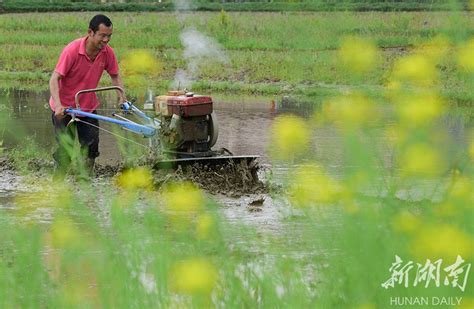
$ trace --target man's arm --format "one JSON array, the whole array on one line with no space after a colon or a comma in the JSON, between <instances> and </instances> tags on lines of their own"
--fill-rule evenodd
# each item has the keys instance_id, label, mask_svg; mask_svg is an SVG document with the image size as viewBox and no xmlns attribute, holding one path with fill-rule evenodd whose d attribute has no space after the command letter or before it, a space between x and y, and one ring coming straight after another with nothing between
<instances>
[{"instance_id":1,"label":"man's arm","mask_svg":"<svg viewBox=\"0 0 474 309\"><path fill-rule=\"evenodd\" d=\"M119 73L116 75L111 75L112 83L112 85L122 87L120 88L124 89L123 83ZM125 94L119 91L117 91L118 94L120 99L120 103L126 102L127 100Z\"/></svg>"},{"instance_id":2,"label":"man's arm","mask_svg":"<svg viewBox=\"0 0 474 309\"><path fill-rule=\"evenodd\" d=\"M59 80L61 79L61 75L55 71L54 71L51 77L49 84L50 88L50 92L54 102L54 107L55 117L60 118L64 117L64 111L65 107L63 106L62 106L59 95Z\"/></svg>"}]
</instances>

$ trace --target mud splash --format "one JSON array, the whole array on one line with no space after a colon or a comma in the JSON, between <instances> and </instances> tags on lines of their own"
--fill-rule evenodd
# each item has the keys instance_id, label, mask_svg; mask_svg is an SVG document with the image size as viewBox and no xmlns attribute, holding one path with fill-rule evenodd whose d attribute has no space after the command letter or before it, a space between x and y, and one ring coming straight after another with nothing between
<instances>
[{"instance_id":1,"label":"mud splash","mask_svg":"<svg viewBox=\"0 0 474 309\"><path fill-rule=\"evenodd\" d=\"M268 186L260 179L258 173L260 168L256 162L249 163L244 160L237 163L230 161L219 164L210 164L196 163L183 167L178 167L177 170L171 173L165 170L156 170L155 177L156 185L161 186L170 181L189 181L197 185L202 189L212 194L219 194L235 198L250 194L265 194L269 192Z\"/></svg>"},{"instance_id":2,"label":"mud splash","mask_svg":"<svg viewBox=\"0 0 474 309\"><path fill-rule=\"evenodd\" d=\"M237 163L229 161L221 164L206 164L196 163L183 167L179 166L176 170L156 169L153 170L153 179L155 188L158 190L167 183L172 182L189 181L195 184L202 189L211 194L218 194L230 197L237 198L244 195L257 194L265 194L269 192L269 188L258 176L260 168L256 162L248 163L244 161ZM32 159L22 163L23 166L22 171L32 175L40 175L45 176L54 174L54 164L52 161L37 159ZM129 168L134 168L135 166L125 167L123 164L119 163L115 165L110 165L96 164L94 170L94 178L99 179L107 179L112 178ZM4 175L19 172L14 160L7 157L0 157L0 171ZM142 167L148 167L152 169L153 164L143 164Z\"/></svg>"}]
</instances>

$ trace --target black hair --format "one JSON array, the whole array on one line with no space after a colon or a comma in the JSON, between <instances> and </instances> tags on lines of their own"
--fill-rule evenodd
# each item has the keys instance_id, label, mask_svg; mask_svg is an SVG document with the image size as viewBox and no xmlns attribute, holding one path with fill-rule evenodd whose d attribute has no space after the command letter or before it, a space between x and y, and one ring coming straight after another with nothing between
<instances>
[{"instance_id":1,"label":"black hair","mask_svg":"<svg viewBox=\"0 0 474 309\"><path fill-rule=\"evenodd\" d=\"M90 29L94 32L98 31L100 23L101 24L103 24L107 27L113 26L111 21L107 16L100 14L97 15L95 15L90 21L89 25L89 29Z\"/></svg>"}]
</instances>

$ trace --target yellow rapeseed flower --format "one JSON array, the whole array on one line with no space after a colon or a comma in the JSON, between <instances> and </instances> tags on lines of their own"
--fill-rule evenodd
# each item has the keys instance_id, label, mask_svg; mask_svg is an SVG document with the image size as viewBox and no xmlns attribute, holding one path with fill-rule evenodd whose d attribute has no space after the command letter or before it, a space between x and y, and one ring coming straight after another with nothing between
<instances>
[{"instance_id":1,"label":"yellow rapeseed flower","mask_svg":"<svg viewBox=\"0 0 474 309\"><path fill-rule=\"evenodd\" d=\"M470 259L473 255L473 239L467 234L465 232L454 226L445 224L443 225L435 224L424 226L415 234L410 246L410 249L413 254L421 260L428 258L434 260L441 258L454 261L458 254L464 259Z\"/></svg>"},{"instance_id":2,"label":"yellow rapeseed flower","mask_svg":"<svg viewBox=\"0 0 474 309\"><path fill-rule=\"evenodd\" d=\"M378 120L379 114L372 101L360 94L352 94L345 96L341 96L333 99L326 103L323 108L323 116L328 120L335 123L340 127L347 130L351 130L355 128L367 126L370 122Z\"/></svg>"},{"instance_id":3,"label":"yellow rapeseed flower","mask_svg":"<svg viewBox=\"0 0 474 309\"><path fill-rule=\"evenodd\" d=\"M201 294L202 295L209 295L216 285L218 277L218 272L212 264L206 260L201 258L192 258L178 262L172 266L169 276L169 286L172 291L180 294L191 295Z\"/></svg>"},{"instance_id":4,"label":"yellow rapeseed flower","mask_svg":"<svg viewBox=\"0 0 474 309\"><path fill-rule=\"evenodd\" d=\"M169 185L164 191L162 195L164 203L166 210L176 214L186 214L196 212L204 208L205 202L205 197L202 191L191 183L189 182L184 182L182 183L177 183Z\"/></svg>"},{"instance_id":5,"label":"yellow rapeseed flower","mask_svg":"<svg viewBox=\"0 0 474 309\"><path fill-rule=\"evenodd\" d=\"M123 71L123 75L126 77L133 75L153 75L155 76L160 74L162 69L161 63L149 52L145 50L136 50L132 52L125 55L121 63L121 67Z\"/></svg>"},{"instance_id":6,"label":"yellow rapeseed flower","mask_svg":"<svg viewBox=\"0 0 474 309\"><path fill-rule=\"evenodd\" d=\"M135 168L127 170L121 174L115 179L117 183L121 188L130 190L145 189L152 189L153 185L153 177L151 172L148 168L142 167L138 167L140 168Z\"/></svg>"},{"instance_id":7,"label":"yellow rapeseed flower","mask_svg":"<svg viewBox=\"0 0 474 309\"><path fill-rule=\"evenodd\" d=\"M299 156L307 150L310 142L310 128L302 118L290 115L283 115L276 118L272 126L271 149L272 156L276 159L289 160Z\"/></svg>"},{"instance_id":8,"label":"yellow rapeseed flower","mask_svg":"<svg viewBox=\"0 0 474 309\"><path fill-rule=\"evenodd\" d=\"M399 98L396 103L397 111L402 125L409 127L413 127L430 124L433 120L441 115L444 110L441 100L438 96L432 93L424 93L408 96L403 96Z\"/></svg>"},{"instance_id":9,"label":"yellow rapeseed flower","mask_svg":"<svg viewBox=\"0 0 474 309\"><path fill-rule=\"evenodd\" d=\"M458 62L461 69L466 71L469 72L474 72L474 38L470 40L465 44L459 48L458 57Z\"/></svg>"},{"instance_id":10,"label":"yellow rapeseed flower","mask_svg":"<svg viewBox=\"0 0 474 309\"><path fill-rule=\"evenodd\" d=\"M420 225L421 221L419 217L407 211L403 211L394 216L392 223L393 229L397 231L410 233L415 232Z\"/></svg>"},{"instance_id":11,"label":"yellow rapeseed flower","mask_svg":"<svg viewBox=\"0 0 474 309\"><path fill-rule=\"evenodd\" d=\"M340 190L337 182L325 174L320 167L313 165L304 165L296 169L291 179L292 179L289 189L290 200L294 206L301 207L306 207L335 202Z\"/></svg>"},{"instance_id":12,"label":"yellow rapeseed flower","mask_svg":"<svg viewBox=\"0 0 474 309\"><path fill-rule=\"evenodd\" d=\"M415 144L408 146L406 150L402 152L399 162L400 162L400 167L402 171L402 176L427 177L433 177L445 172L445 163L442 159L441 156L437 150L430 146L425 144Z\"/></svg>"},{"instance_id":13,"label":"yellow rapeseed flower","mask_svg":"<svg viewBox=\"0 0 474 309\"><path fill-rule=\"evenodd\" d=\"M374 68L378 61L379 56L377 47L371 42L363 38L357 37L345 37L342 42L338 54L338 60L340 60L345 67L354 72L361 73L366 72Z\"/></svg>"},{"instance_id":14,"label":"yellow rapeseed flower","mask_svg":"<svg viewBox=\"0 0 474 309\"><path fill-rule=\"evenodd\" d=\"M432 85L437 78L437 73L434 61L428 57L420 54L413 54L400 59L395 63L393 75L394 75L394 80L404 82L408 82L420 86L428 86Z\"/></svg>"},{"instance_id":15,"label":"yellow rapeseed flower","mask_svg":"<svg viewBox=\"0 0 474 309\"><path fill-rule=\"evenodd\" d=\"M81 242L81 235L79 230L74 222L70 219L66 217L57 217L51 226L51 244L53 247L58 249L68 247L73 247L79 245Z\"/></svg>"},{"instance_id":16,"label":"yellow rapeseed flower","mask_svg":"<svg viewBox=\"0 0 474 309\"><path fill-rule=\"evenodd\" d=\"M449 40L446 36L442 35L437 35L429 41L425 43L421 44L421 46L417 49L419 49L418 53L426 56L436 63L440 62L448 53L449 49L451 48L451 44Z\"/></svg>"}]
</instances>

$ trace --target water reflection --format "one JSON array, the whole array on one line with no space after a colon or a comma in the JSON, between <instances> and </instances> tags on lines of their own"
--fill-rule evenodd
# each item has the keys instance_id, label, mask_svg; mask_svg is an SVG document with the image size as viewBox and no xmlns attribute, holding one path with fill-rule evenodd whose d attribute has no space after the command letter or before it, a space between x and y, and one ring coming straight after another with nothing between
<instances>
[{"instance_id":1,"label":"water reflection","mask_svg":"<svg viewBox=\"0 0 474 309\"><path fill-rule=\"evenodd\" d=\"M214 104L214 109L217 115L219 124L219 138L214 148L226 148L236 155L258 155L262 157L262 163L270 164L267 148L270 138L270 130L273 120L279 115L285 113L293 113L303 117L308 117L320 111L321 105L320 100L298 99L287 97L267 97L221 96L213 96ZM4 147L11 148L18 144L26 142L28 137L33 138L36 143L46 148L54 146L54 139L52 134L51 113L48 104L49 92L32 92L17 90L6 91L0 92L0 109L3 116L0 120L0 138L4 140ZM313 130L312 148L314 157L328 168L340 166L343 161L344 155L341 138L336 129L328 125ZM440 134L446 136L450 144L450 153L455 153L466 148L468 144L467 139L466 127L472 126L472 119L461 112L451 112L444 117L438 125ZM116 138L110 134L100 131L101 145L99 163L106 164L115 164L122 159L116 143ZM114 93L100 94L102 104L98 113L109 115L114 111L117 100ZM374 142L386 140L384 130L388 123L384 123L376 134ZM121 135L140 140L145 144L145 140L137 136L118 130ZM101 123L102 127L109 130L117 131L118 127L107 123ZM386 157L391 150L385 149L382 153L382 157Z\"/></svg>"},{"instance_id":2,"label":"water reflection","mask_svg":"<svg viewBox=\"0 0 474 309\"><path fill-rule=\"evenodd\" d=\"M260 155L265 163L269 162L267 147L269 141L271 123L278 114L291 112L303 115L310 115L313 110L312 104L304 104L304 108L298 104L292 106L291 101L287 98L278 99L270 97L218 97L214 98L214 107L219 123L219 138L214 148L226 148L236 155ZM52 134L51 113L48 103L49 97L49 92L36 93L17 90L13 90L8 93L0 91L0 102L3 111L10 120L1 122L0 129L5 135L4 147L11 148L25 141L27 137L33 138L35 142L47 148L54 146L54 138ZM116 143L116 138L110 134L100 131L101 148L98 163L107 164L114 164L120 161L121 159ZM112 96L102 97L99 113L109 116L114 110L114 103L116 99ZM114 131L117 127L107 123L100 123L103 128ZM125 132L120 132L129 137Z\"/></svg>"},{"instance_id":3,"label":"water reflection","mask_svg":"<svg viewBox=\"0 0 474 309\"><path fill-rule=\"evenodd\" d=\"M283 182L288 172L304 162L296 162L272 165L267 148L271 137L271 125L276 117L284 113L292 113L307 118L320 111L321 105L317 100L304 102L288 98L262 97L242 97L214 96L214 107L219 123L219 139L214 148L227 148L236 155L261 155L261 164L266 167L272 167L272 176L274 180ZM8 93L0 92L0 112L4 115L0 119L0 140L4 139L4 147L11 148L28 141L27 137L34 137L34 142L46 148L54 146L54 137L52 133L51 114L48 104L49 92L35 93L15 90ZM343 138L332 125L313 127L311 146L311 157L307 160L317 160L332 177L339 178L345 170L345 157L353 155L343 147ZM281 218L286 216L284 209L289 208L283 203L266 196L262 213L250 213L246 206L254 197L244 197L238 200L220 197L220 202L224 205L223 212L230 221L245 221L275 232L281 228ZM437 125L440 135L446 136L450 145L447 150L455 160L457 154L465 152L469 143L469 129L473 127L473 120L463 112L454 110L441 119ZM0 170L0 208L9 209L14 207L14 194L34 190L34 188L26 188L19 177L15 177L5 170ZM393 150L387 141L386 130L390 123L384 122L374 129L370 137L366 135L367 145L380 147L379 152L382 163L380 168L389 167L393 160ZM115 137L101 131L100 155L98 164L115 164L122 160ZM102 104L100 113L110 116L117 98L107 97L102 99L110 103ZM397 196L402 199L418 195L401 190ZM102 123L101 126L110 130L114 129L111 124ZM128 137L141 138L129 133ZM422 193L418 185L417 193ZM123 136L127 133L122 131ZM433 187L430 183L428 187Z\"/></svg>"}]
</instances>

